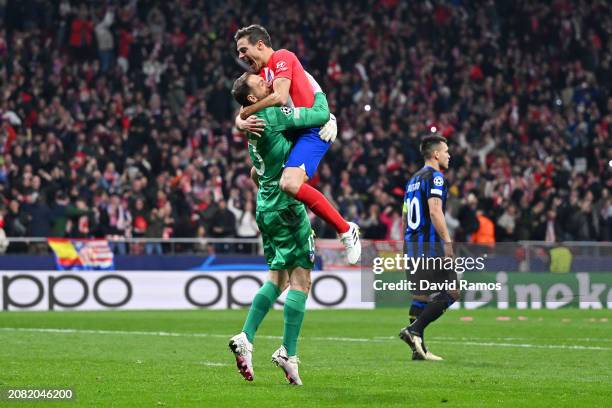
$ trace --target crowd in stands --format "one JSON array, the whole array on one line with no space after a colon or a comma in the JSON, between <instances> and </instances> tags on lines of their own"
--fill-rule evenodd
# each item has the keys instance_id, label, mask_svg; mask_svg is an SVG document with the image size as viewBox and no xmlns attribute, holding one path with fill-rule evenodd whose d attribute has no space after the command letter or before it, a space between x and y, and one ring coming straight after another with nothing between
<instances>
[{"instance_id":1,"label":"crowd in stands","mask_svg":"<svg viewBox=\"0 0 612 408\"><path fill-rule=\"evenodd\" d=\"M0 115L0 225L9 237L252 237L258 234L254 219L256 190L249 178L250 165L245 136L233 127L237 106L229 95L233 80L245 70L238 61L232 34L240 27L257 22L268 28L275 48L291 49L326 91L332 112L338 117L339 135L311 183L327 195L345 217L360 224L365 239L401 239L401 204L407 179L423 164L418 150L420 137L434 132L448 138L451 155L447 219L455 241L578 240L610 241L612 234L612 5L606 0L520 0L448 1L350 0L339 2L204 0L161 1L145 0L90 1L0 0ZM334 230L312 217L318 238L335 238Z\"/></svg>"}]
</instances>

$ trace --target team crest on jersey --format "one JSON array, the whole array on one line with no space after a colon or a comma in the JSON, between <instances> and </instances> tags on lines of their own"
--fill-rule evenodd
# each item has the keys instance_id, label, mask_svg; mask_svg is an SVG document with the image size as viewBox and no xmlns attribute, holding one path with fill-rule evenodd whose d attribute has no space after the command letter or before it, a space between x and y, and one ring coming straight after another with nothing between
<instances>
[{"instance_id":1,"label":"team crest on jersey","mask_svg":"<svg viewBox=\"0 0 612 408\"><path fill-rule=\"evenodd\" d=\"M293 110L294 109L287 107L284 106L280 108L281 112L285 114L285 115L289 117L290 116L293 114Z\"/></svg>"},{"instance_id":2,"label":"team crest on jersey","mask_svg":"<svg viewBox=\"0 0 612 408\"><path fill-rule=\"evenodd\" d=\"M439 187L443 186L444 182L442 177L440 176L436 176L433 181L434 185Z\"/></svg>"},{"instance_id":3,"label":"team crest on jersey","mask_svg":"<svg viewBox=\"0 0 612 408\"><path fill-rule=\"evenodd\" d=\"M287 70L288 69L287 64L285 61L279 61L276 65L276 73L282 72Z\"/></svg>"}]
</instances>

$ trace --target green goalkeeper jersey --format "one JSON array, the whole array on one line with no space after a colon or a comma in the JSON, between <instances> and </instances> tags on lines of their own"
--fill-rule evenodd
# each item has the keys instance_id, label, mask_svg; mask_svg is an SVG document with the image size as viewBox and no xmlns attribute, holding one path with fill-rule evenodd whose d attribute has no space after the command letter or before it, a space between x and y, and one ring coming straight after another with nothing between
<instances>
[{"instance_id":1,"label":"green goalkeeper jersey","mask_svg":"<svg viewBox=\"0 0 612 408\"><path fill-rule=\"evenodd\" d=\"M252 134L248 134L248 146L251 159L257 173L259 181L259 188L257 198L257 211L277 211L292 205L302 204L280 190L279 183L285 163L294 144L286 138L283 132L291 129L319 127L325 124L329 119L330 114L325 93L316 93L313 108L268 107L255 114L265 121L265 128L260 138Z\"/></svg>"}]
</instances>

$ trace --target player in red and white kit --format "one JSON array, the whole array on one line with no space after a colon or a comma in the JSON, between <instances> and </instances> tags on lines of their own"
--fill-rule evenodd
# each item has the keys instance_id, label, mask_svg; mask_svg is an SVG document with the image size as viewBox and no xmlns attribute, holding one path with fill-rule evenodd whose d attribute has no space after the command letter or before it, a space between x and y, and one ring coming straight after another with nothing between
<instances>
[{"instance_id":1,"label":"player in red and white kit","mask_svg":"<svg viewBox=\"0 0 612 408\"><path fill-rule=\"evenodd\" d=\"M264 27L257 25L253 25L237 30L235 37L239 58L249 64L252 71L257 72L273 87L273 91L269 96L258 102L241 110L241 114L236 119L237 128L257 134L262 128L264 124L251 115L266 107L282 105L293 107L313 107L315 92L321 92L321 88L311 75L307 73L294 53L284 49L275 51L272 47L270 37ZM347 222L322 194L305 182L313 176L320 161L335 138L337 131L334 115L323 128L306 129L299 132L296 142L287 160L280 182L280 189L302 202L317 215L335 228L345 246L349 263L354 264L359 261L361 253L361 244L359 238L359 228L355 223Z\"/></svg>"}]
</instances>

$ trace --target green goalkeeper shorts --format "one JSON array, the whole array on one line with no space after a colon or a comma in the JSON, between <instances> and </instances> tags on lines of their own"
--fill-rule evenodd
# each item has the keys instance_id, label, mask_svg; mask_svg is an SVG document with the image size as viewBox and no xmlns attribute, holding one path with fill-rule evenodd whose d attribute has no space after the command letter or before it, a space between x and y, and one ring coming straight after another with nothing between
<instances>
[{"instance_id":1,"label":"green goalkeeper shorts","mask_svg":"<svg viewBox=\"0 0 612 408\"><path fill-rule=\"evenodd\" d=\"M313 269L315 256L314 235L304 206L300 204L287 207L278 211L257 212L256 221L262 235L265 258L270 270L291 270L297 266L307 269Z\"/></svg>"}]
</instances>

